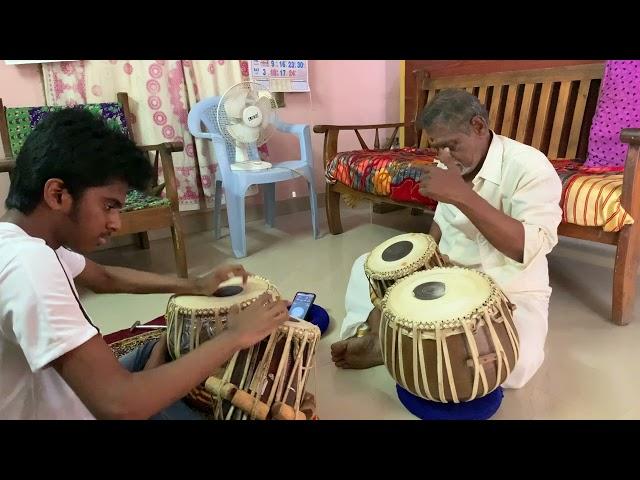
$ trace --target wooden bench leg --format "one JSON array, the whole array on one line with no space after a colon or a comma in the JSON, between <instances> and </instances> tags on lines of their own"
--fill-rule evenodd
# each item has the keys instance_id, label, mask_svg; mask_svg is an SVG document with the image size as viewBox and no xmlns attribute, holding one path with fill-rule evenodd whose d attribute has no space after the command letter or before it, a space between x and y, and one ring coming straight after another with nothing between
<instances>
[{"instance_id":1,"label":"wooden bench leg","mask_svg":"<svg viewBox=\"0 0 640 480\"><path fill-rule=\"evenodd\" d=\"M173 212L173 225L171 228L176 266L178 276L182 278L188 278L188 269L185 246L183 233L179 213Z\"/></svg>"},{"instance_id":2,"label":"wooden bench leg","mask_svg":"<svg viewBox=\"0 0 640 480\"><path fill-rule=\"evenodd\" d=\"M632 319L635 301L636 289L636 282L640 257L640 224L625 226L621 232L619 237L615 260L613 286L612 317L612 321L619 325L627 325Z\"/></svg>"},{"instance_id":3,"label":"wooden bench leg","mask_svg":"<svg viewBox=\"0 0 640 480\"><path fill-rule=\"evenodd\" d=\"M142 232L137 234L136 234L138 245L141 249L145 249L146 250L150 249L149 237L147 232Z\"/></svg>"},{"instance_id":4,"label":"wooden bench leg","mask_svg":"<svg viewBox=\"0 0 640 480\"><path fill-rule=\"evenodd\" d=\"M389 203L382 202L380 203L373 203L372 208L373 212L377 214L384 214L396 211L405 209L405 207Z\"/></svg>"},{"instance_id":5,"label":"wooden bench leg","mask_svg":"<svg viewBox=\"0 0 640 480\"><path fill-rule=\"evenodd\" d=\"M326 212L329 229L331 234L335 235L343 232L340 215L340 193L335 191L333 185L327 183L326 188Z\"/></svg>"}]
</instances>

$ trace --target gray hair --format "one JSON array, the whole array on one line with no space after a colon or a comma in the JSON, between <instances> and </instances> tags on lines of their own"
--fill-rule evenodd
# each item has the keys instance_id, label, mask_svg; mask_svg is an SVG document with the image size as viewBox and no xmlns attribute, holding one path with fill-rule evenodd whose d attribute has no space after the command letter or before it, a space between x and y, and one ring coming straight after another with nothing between
<instances>
[{"instance_id":1,"label":"gray hair","mask_svg":"<svg viewBox=\"0 0 640 480\"><path fill-rule=\"evenodd\" d=\"M435 124L442 126L452 131L463 132L468 132L471 126L471 121L474 117L478 116L484 119L488 125L488 113L484 105L481 104L477 97L464 90L458 89L447 89L439 92L423 111L421 120L422 128L427 129Z\"/></svg>"}]
</instances>

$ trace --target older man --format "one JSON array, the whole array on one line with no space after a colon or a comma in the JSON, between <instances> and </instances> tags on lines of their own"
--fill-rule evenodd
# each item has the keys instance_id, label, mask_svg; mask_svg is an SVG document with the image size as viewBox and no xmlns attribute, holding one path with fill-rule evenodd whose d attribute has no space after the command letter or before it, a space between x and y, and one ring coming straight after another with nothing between
<instances>
[{"instance_id":1,"label":"older man","mask_svg":"<svg viewBox=\"0 0 640 480\"><path fill-rule=\"evenodd\" d=\"M429 233L436 239L441 252L455 264L485 272L493 278L517 307L514 318L520 337L520 358L503 386L518 389L526 384L543 363L550 293L547 255L557 243L557 228L561 220L561 182L546 156L536 149L495 133L489 129L487 111L477 98L463 90L443 90L423 111L422 122L432 147L438 150L438 159L447 168L427 167L421 179L420 193L439 202ZM347 315L343 322L340 341L331 346L333 362L340 368L368 368L382 363L379 338L380 312L374 308L369 298L368 283L363 270L366 253L355 261L346 294Z\"/></svg>"}]
</instances>

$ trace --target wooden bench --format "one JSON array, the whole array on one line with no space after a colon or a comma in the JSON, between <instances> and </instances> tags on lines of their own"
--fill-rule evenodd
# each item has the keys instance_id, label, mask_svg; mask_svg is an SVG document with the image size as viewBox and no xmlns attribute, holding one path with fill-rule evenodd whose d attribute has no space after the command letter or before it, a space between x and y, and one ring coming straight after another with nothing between
<instances>
[{"instance_id":1,"label":"wooden bench","mask_svg":"<svg viewBox=\"0 0 640 480\"><path fill-rule=\"evenodd\" d=\"M592 64L497 73L482 75L463 75L430 79L426 71L417 71L417 99L414 121L410 123L396 123L372 125L315 125L314 132L324 134L323 156L325 168L338 152L338 136L341 131L354 130L363 150L368 148L359 131L375 129L375 148L390 149L399 128L415 129L415 146L428 147L428 141L419 124L420 115L424 107L439 90L450 88L462 88L477 96L488 108L490 128L497 133L535 147L551 158L586 159L589 133L597 101L604 64ZM636 276L640 259L640 171L637 166L640 155L640 129L623 129L619 138L629 145L625 166L621 205L637 223L625 226L618 232L606 232L600 227L586 227L562 222L558 231L560 235L617 246L613 278L612 321L620 326L631 322L635 298ZM396 202L386 197L360 192L340 183L326 184L326 209L330 232L335 235L343 232L340 216L340 196L345 193L357 199L367 199L376 203L388 203L416 209L425 209L424 205L410 202ZM380 148L379 133L383 129L394 129L390 140Z\"/></svg>"}]
</instances>

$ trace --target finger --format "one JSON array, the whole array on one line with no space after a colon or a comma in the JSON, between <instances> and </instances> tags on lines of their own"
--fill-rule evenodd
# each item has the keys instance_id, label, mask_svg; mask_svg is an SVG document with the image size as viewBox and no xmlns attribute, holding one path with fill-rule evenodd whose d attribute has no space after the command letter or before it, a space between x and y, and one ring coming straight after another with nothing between
<instances>
[{"instance_id":1,"label":"finger","mask_svg":"<svg viewBox=\"0 0 640 480\"><path fill-rule=\"evenodd\" d=\"M423 195L427 192L430 192L430 182L426 181L427 182L420 182L419 185L418 190L421 195Z\"/></svg>"},{"instance_id":2,"label":"finger","mask_svg":"<svg viewBox=\"0 0 640 480\"><path fill-rule=\"evenodd\" d=\"M276 296L272 296L270 293L266 292L263 295L266 300L270 305L274 305L278 304L281 300Z\"/></svg>"},{"instance_id":3,"label":"finger","mask_svg":"<svg viewBox=\"0 0 640 480\"><path fill-rule=\"evenodd\" d=\"M424 173L428 173L432 171L435 168L437 168L435 163L417 162L412 164L413 167L420 171Z\"/></svg>"},{"instance_id":4,"label":"finger","mask_svg":"<svg viewBox=\"0 0 640 480\"><path fill-rule=\"evenodd\" d=\"M231 265L229 266L224 268L222 274L222 276L226 279L230 279L237 276L242 276L246 273L241 265Z\"/></svg>"},{"instance_id":5,"label":"finger","mask_svg":"<svg viewBox=\"0 0 640 480\"><path fill-rule=\"evenodd\" d=\"M265 329L266 327L270 333L274 331L276 329L286 321L288 320L288 317L284 315L278 315L280 316L275 316L268 319L265 325Z\"/></svg>"},{"instance_id":6,"label":"finger","mask_svg":"<svg viewBox=\"0 0 640 480\"><path fill-rule=\"evenodd\" d=\"M422 162L412 162L410 166L422 172L423 172L426 170L427 164L426 164Z\"/></svg>"},{"instance_id":7,"label":"finger","mask_svg":"<svg viewBox=\"0 0 640 480\"><path fill-rule=\"evenodd\" d=\"M236 264L235 264L231 266L232 271L238 276L240 276L246 273L247 273L245 269L242 265Z\"/></svg>"},{"instance_id":8,"label":"finger","mask_svg":"<svg viewBox=\"0 0 640 480\"><path fill-rule=\"evenodd\" d=\"M456 169L453 171L460 171L460 168L457 162L451 156L448 148L446 148L442 151L446 152L438 158L442 164L443 163L449 170L454 169Z\"/></svg>"},{"instance_id":9,"label":"finger","mask_svg":"<svg viewBox=\"0 0 640 480\"><path fill-rule=\"evenodd\" d=\"M330 346L331 354L333 358L335 355L335 359L341 359L345 352L346 352L348 343L347 340L343 340L336 342Z\"/></svg>"},{"instance_id":10,"label":"finger","mask_svg":"<svg viewBox=\"0 0 640 480\"><path fill-rule=\"evenodd\" d=\"M251 306L257 309L266 307L268 309L272 301L270 297L267 293L262 293Z\"/></svg>"},{"instance_id":11,"label":"finger","mask_svg":"<svg viewBox=\"0 0 640 480\"><path fill-rule=\"evenodd\" d=\"M440 161L444 163L448 160L452 158L451 155L449 147L445 147L445 148L440 149L436 158Z\"/></svg>"},{"instance_id":12,"label":"finger","mask_svg":"<svg viewBox=\"0 0 640 480\"><path fill-rule=\"evenodd\" d=\"M289 317L289 313L285 303L281 302L280 304L275 306L275 310L273 312L274 315L283 315L287 317L288 318Z\"/></svg>"}]
</instances>

